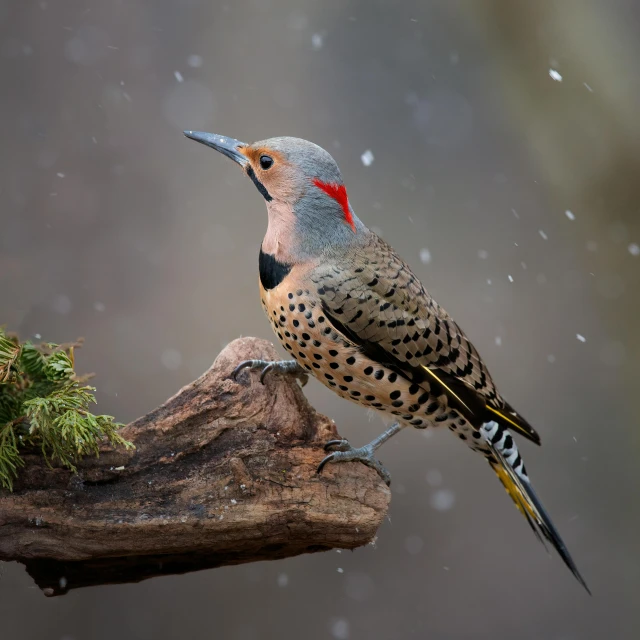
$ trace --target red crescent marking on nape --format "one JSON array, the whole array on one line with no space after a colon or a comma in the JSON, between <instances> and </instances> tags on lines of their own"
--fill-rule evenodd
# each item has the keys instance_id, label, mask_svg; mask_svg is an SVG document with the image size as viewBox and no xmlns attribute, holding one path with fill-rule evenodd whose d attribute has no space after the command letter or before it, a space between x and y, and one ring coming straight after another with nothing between
<instances>
[{"instance_id":1,"label":"red crescent marking on nape","mask_svg":"<svg viewBox=\"0 0 640 640\"><path fill-rule=\"evenodd\" d=\"M335 200L341 205L344 215L345 221L352 229L355 234L356 230L352 214L349 207L349 203L346 189L344 185L339 185L335 183L326 183L316 178L313 181L314 185L319 188Z\"/></svg>"}]
</instances>

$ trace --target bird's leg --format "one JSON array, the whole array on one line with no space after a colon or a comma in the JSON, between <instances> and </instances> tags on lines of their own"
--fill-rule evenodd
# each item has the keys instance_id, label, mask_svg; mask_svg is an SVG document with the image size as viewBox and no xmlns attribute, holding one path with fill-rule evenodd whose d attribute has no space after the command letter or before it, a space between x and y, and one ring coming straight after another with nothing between
<instances>
[{"instance_id":1,"label":"bird's leg","mask_svg":"<svg viewBox=\"0 0 640 640\"><path fill-rule=\"evenodd\" d=\"M390 474L378 459L373 455L378 448L390 438L401 430L402 426L396 422L387 429L370 443L360 448L355 448L346 440L333 440L326 443L324 447L327 450L336 449L322 460L317 469L317 473L321 473L322 470L327 463L350 461L360 461L376 470L385 483L389 486L391 481Z\"/></svg>"},{"instance_id":2,"label":"bird's leg","mask_svg":"<svg viewBox=\"0 0 640 640\"><path fill-rule=\"evenodd\" d=\"M260 382L264 384L265 375L270 372L292 375L300 380L302 386L305 386L308 380L308 375L305 369L294 360L270 361L255 359L241 362L231 373L231 379L236 380L239 373L245 368L261 371Z\"/></svg>"}]
</instances>

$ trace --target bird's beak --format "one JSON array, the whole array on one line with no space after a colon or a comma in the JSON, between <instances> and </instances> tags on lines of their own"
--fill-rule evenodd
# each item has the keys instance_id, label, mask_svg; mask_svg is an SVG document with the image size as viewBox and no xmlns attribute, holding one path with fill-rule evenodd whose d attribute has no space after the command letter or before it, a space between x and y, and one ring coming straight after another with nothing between
<instances>
[{"instance_id":1,"label":"bird's beak","mask_svg":"<svg viewBox=\"0 0 640 640\"><path fill-rule=\"evenodd\" d=\"M203 132L185 130L184 135L189 138L212 148L233 160L244 168L248 163L248 158L240 152L240 149L248 146L248 145L235 139L222 136L215 134Z\"/></svg>"}]
</instances>

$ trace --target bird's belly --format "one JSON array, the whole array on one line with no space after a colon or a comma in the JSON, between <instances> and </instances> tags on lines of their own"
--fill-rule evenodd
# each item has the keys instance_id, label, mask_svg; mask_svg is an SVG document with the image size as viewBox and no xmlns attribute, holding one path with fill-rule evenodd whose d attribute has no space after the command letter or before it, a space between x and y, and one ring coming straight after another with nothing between
<instances>
[{"instance_id":1,"label":"bird's belly","mask_svg":"<svg viewBox=\"0 0 640 640\"><path fill-rule=\"evenodd\" d=\"M261 287L262 305L280 342L296 361L325 385L342 397L375 410L391 414L399 421L419 428L448 423L451 411L447 410L446 398L438 398L422 385L415 384L391 369L366 357L360 350L332 327L323 313L321 306L312 299L307 290L285 287L286 281L274 289L266 290Z\"/></svg>"}]
</instances>

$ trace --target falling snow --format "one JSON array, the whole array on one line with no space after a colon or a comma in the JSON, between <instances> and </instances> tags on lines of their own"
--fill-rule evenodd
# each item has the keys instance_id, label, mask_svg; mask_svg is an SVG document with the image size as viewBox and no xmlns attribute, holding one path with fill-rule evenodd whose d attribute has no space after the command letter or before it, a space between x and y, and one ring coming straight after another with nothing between
<instances>
[{"instance_id":1,"label":"falling snow","mask_svg":"<svg viewBox=\"0 0 640 640\"><path fill-rule=\"evenodd\" d=\"M430 251L426 248L424 248L420 250L420 259L423 264L428 264L430 263L432 258Z\"/></svg>"},{"instance_id":2,"label":"falling snow","mask_svg":"<svg viewBox=\"0 0 640 640\"><path fill-rule=\"evenodd\" d=\"M509 273L508 278L510 283L513 283L514 281L513 277Z\"/></svg>"},{"instance_id":3,"label":"falling snow","mask_svg":"<svg viewBox=\"0 0 640 640\"><path fill-rule=\"evenodd\" d=\"M434 487L442 484L443 478L442 473L438 470L432 469L427 472L426 476L426 480L429 485Z\"/></svg>"},{"instance_id":4,"label":"falling snow","mask_svg":"<svg viewBox=\"0 0 640 640\"><path fill-rule=\"evenodd\" d=\"M174 75L177 81L177 82L181 83L185 80L184 79L182 75L178 70L174 71Z\"/></svg>"},{"instance_id":5,"label":"falling snow","mask_svg":"<svg viewBox=\"0 0 640 640\"><path fill-rule=\"evenodd\" d=\"M199 68L203 66L203 58L199 55L195 54L191 54L187 59L187 63L189 67L194 68Z\"/></svg>"},{"instance_id":6,"label":"falling snow","mask_svg":"<svg viewBox=\"0 0 640 640\"><path fill-rule=\"evenodd\" d=\"M582 335L579 332L578 334L577 332L576 337L580 342L584 343L586 342L586 338Z\"/></svg>"},{"instance_id":7,"label":"falling snow","mask_svg":"<svg viewBox=\"0 0 640 640\"><path fill-rule=\"evenodd\" d=\"M546 233L541 229L539 230L539 234L543 240L548 240L548 237Z\"/></svg>"},{"instance_id":8,"label":"falling snow","mask_svg":"<svg viewBox=\"0 0 640 640\"><path fill-rule=\"evenodd\" d=\"M332 636L338 640L347 640L350 635L350 627L349 623L346 619L342 618L332 620L330 627Z\"/></svg>"},{"instance_id":9,"label":"falling snow","mask_svg":"<svg viewBox=\"0 0 640 640\"><path fill-rule=\"evenodd\" d=\"M311 40L312 44L312 48L317 51L318 50L320 50L323 46L323 38L322 34L318 33L314 33Z\"/></svg>"},{"instance_id":10,"label":"falling snow","mask_svg":"<svg viewBox=\"0 0 640 640\"><path fill-rule=\"evenodd\" d=\"M364 165L368 167L372 164L374 160L374 156L371 150L366 150L361 156L361 160Z\"/></svg>"},{"instance_id":11,"label":"falling snow","mask_svg":"<svg viewBox=\"0 0 640 640\"><path fill-rule=\"evenodd\" d=\"M53 301L53 310L57 313L61 315L67 315L71 310L72 304L70 298L67 296L62 294L56 296Z\"/></svg>"},{"instance_id":12,"label":"falling snow","mask_svg":"<svg viewBox=\"0 0 640 640\"><path fill-rule=\"evenodd\" d=\"M451 509L455 502L455 496L454 492L448 489L439 489L433 493L430 499L430 504L433 509L440 511L446 511Z\"/></svg>"},{"instance_id":13,"label":"falling snow","mask_svg":"<svg viewBox=\"0 0 640 640\"><path fill-rule=\"evenodd\" d=\"M566 210L565 213L566 217L570 220L572 221L575 220L575 215L572 211L568 210Z\"/></svg>"},{"instance_id":14,"label":"falling snow","mask_svg":"<svg viewBox=\"0 0 640 640\"><path fill-rule=\"evenodd\" d=\"M495 338L495 342L496 346L501 346L502 344L502 339L500 336L496 336Z\"/></svg>"},{"instance_id":15,"label":"falling snow","mask_svg":"<svg viewBox=\"0 0 640 640\"><path fill-rule=\"evenodd\" d=\"M164 351L161 356L161 360L164 367L170 370L176 370L181 366L182 362L182 357L180 352L175 349L169 348Z\"/></svg>"},{"instance_id":16,"label":"falling snow","mask_svg":"<svg viewBox=\"0 0 640 640\"><path fill-rule=\"evenodd\" d=\"M640 246L636 243L633 243L629 244L628 249L629 253L633 256L640 256Z\"/></svg>"},{"instance_id":17,"label":"falling snow","mask_svg":"<svg viewBox=\"0 0 640 640\"><path fill-rule=\"evenodd\" d=\"M289 582L289 578L287 574L285 573L280 573L277 577L277 585L282 588L283 588L287 586Z\"/></svg>"},{"instance_id":18,"label":"falling snow","mask_svg":"<svg viewBox=\"0 0 640 640\"><path fill-rule=\"evenodd\" d=\"M415 555L419 554L422 549L424 545L422 538L416 535L409 535L405 540L404 546L407 552L411 555Z\"/></svg>"},{"instance_id":19,"label":"falling snow","mask_svg":"<svg viewBox=\"0 0 640 640\"><path fill-rule=\"evenodd\" d=\"M558 82L562 82L563 78L561 74L556 70L554 69L549 69L549 76L554 80Z\"/></svg>"},{"instance_id":20,"label":"falling snow","mask_svg":"<svg viewBox=\"0 0 640 640\"><path fill-rule=\"evenodd\" d=\"M478 251L478 257L483 260L488 258L489 254L488 251L482 249Z\"/></svg>"}]
</instances>

